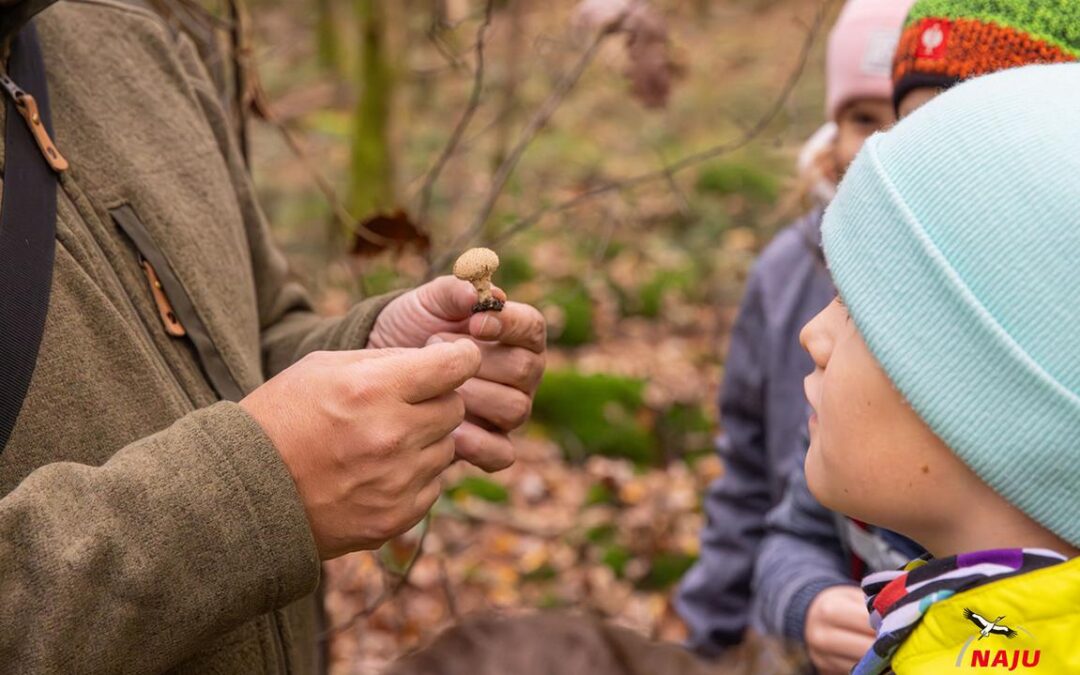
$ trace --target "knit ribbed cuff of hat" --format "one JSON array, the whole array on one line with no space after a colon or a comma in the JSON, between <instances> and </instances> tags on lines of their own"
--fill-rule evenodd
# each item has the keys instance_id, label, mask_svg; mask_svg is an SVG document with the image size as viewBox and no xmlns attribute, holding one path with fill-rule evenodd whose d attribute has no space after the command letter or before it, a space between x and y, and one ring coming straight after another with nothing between
<instances>
[{"instance_id":1,"label":"knit ribbed cuff of hat","mask_svg":"<svg viewBox=\"0 0 1080 675\"><path fill-rule=\"evenodd\" d=\"M834 281L867 345L893 383L925 423L985 482L1015 506L1073 545L1080 545L1080 520L1076 513L1080 468L1074 458L1080 424L1080 399L1035 362L981 303L933 241L900 194L879 157L878 147L884 135L871 137L847 173L838 195L827 211L823 225L823 244ZM907 192L936 203L929 212L955 220L954 231L965 219L963 201L952 202L947 190L909 171L904 177ZM900 154L934 152L935 139L918 137L931 127L918 131L908 128ZM919 166L917 162L891 151L894 165ZM971 237L978 237L985 223L968 221Z\"/></svg>"}]
</instances>

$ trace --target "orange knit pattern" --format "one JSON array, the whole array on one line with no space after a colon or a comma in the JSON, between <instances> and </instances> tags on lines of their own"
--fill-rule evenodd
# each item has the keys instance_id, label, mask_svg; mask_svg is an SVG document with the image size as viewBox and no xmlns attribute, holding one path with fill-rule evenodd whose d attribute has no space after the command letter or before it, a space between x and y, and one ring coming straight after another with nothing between
<instances>
[{"instance_id":1,"label":"orange knit pattern","mask_svg":"<svg viewBox=\"0 0 1080 675\"><path fill-rule=\"evenodd\" d=\"M902 34L893 64L893 81L897 82L906 75L913 72L964 79L1013 67L1042 63L1055 63L1077 61L1076 57L1055 46L1012 28L978 20L925 18L905 28ZM934 31L928 39L923 39L927 31Z\"/></svg>"}]
</instances>

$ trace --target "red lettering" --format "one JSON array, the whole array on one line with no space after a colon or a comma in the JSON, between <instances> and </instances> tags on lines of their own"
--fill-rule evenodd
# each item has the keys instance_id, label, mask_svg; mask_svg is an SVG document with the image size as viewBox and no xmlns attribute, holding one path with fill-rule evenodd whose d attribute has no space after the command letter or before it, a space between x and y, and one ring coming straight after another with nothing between
<instances>
[{"instance_id":1,"label":"red lettering","mask_svg":"<svg viewBox=\"0 0 1080 675\"><path fill-rule=\"evenodd\" d=\"M970 668L988 668L1001 666L1011 671L1019 667L1026 668L1033 668L1039 665L1041 657L1041 650L1013 650L1011 653L1005 650L999 650L994 653L991 661L991 650L975 650L971 651Z\"/></svg>"}]
</instances>

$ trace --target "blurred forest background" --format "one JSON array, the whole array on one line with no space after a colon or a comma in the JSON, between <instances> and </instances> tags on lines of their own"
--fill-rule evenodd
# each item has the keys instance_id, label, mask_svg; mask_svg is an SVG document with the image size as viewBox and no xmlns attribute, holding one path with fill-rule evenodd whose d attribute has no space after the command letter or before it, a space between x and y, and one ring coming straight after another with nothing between
<instances>
[{"instance_id":1,"label":"blurred forest background","mask_svg":"<svg viewBox=\"0 0 1080 675\"><path fill-rule=\"evenodd\" d=\"M328 634L335 673L370 673L467 614L567 607L593 612L656 638L679 641L685 634L668 598L697 553L701 493L723 471L712 451L721 360L746 273L760 247L802 209L793 170L800 145L823 122L823 40L838 3L805 0L248 0L247 83L237 80L257 114L246 126L252 172L276 236L328 315L345 311L356 298L411 286L447 270L456 253L474 244L491 245L503 259L496 280L512 298L541 308L550 323L550 358L531 423L518 439L519 461L508 471L489 476L464 466L452 467L445 496L428 521L378 553L352 555L327 565Z\"/></svg>"}]
</instances>

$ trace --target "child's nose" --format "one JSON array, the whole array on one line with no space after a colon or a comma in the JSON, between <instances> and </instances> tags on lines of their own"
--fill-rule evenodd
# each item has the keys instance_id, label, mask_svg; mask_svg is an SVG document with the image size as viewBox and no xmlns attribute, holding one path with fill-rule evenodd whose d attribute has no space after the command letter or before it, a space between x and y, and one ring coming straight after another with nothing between
<instances>
[{"instance_id":1,"label":"child's nose","mask_svg":"<svg viewBox=\"0 0 1080 675\"><path fill-rule=\"evenodd\" d=\"M832 342L824 328L825 320L824 316L828 309L821 312L808 322L802 329L799 336L800 344L809 354L817 367L824 368L827 362Z\"/></svg>"}]
</instances>

